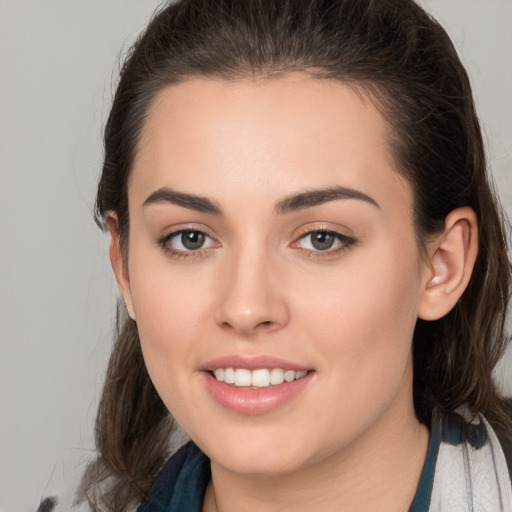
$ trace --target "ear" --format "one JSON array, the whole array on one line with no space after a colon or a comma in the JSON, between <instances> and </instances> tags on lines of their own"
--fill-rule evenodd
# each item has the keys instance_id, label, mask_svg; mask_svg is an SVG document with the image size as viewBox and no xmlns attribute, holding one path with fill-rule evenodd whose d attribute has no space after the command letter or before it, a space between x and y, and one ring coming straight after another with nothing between
<instances>
[{"instance_id":1,"label":"ear","mask_svg":"<svg viewBox=\"0 0 512 512\"><path fill-rule=\"evenodd\" d=\"M128 311L130 317L135 321L135 314L133 308L129 277L125 262L121 248L121 241L117 215L113 212L108 212L106 221L109 229L111 239L110 241L109 254L111 263L118 286Z\"/></svg>"},{"instance_id":2,"label":"ear","mask_svg":"<svg viewBox=\"0 0 512 512\"><path fill-rule=\"evenodd\" d=\"M454 307L466 288L469 282L476 258L478 249L478 226L475 212L469 207L462 207L453 211L445 218L445 230L433 240L429 241L427 245L428 259L426 263L427 267L422 284L422 294L418 310L418 317L424 320L437 320L444 316Z\"/></svg>"}]
</instances>

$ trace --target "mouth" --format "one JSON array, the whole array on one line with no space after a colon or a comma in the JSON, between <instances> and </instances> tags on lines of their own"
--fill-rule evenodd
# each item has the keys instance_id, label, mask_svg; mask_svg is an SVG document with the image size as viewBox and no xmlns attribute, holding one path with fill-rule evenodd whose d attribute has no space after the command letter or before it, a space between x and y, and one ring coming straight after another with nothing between
<instances>
[{"instance_id":1,"label":"mouth","mask_svg":"<svg viewBox=\"0 0 512 512\"><path fill-rule=\"evenodd\" d=\"M288 404L292 405L303 396L316 380L316 370L284 360L268 356L247 357L234 355L219 358L204 365L200 370L205 387L212 398L224 408L236 413L246 415L259 415L269 413Z\"/></svg>"},{"instance_id":2,"label":"mouth","mask_svg":"<svg viewBox=\"0 0 512 512\"><path fill-rule=\"evenodd\" d=\"M278 386L286 382L289 383L302 378L306 376L308 372L307 370L296 371L291 369L275 368L261 368L253 370L242 368L218 368L211 372L217 381L227 384L236 388L247 389L255 389L268 388L274 386Z\"/></svg>"}]
</instances>

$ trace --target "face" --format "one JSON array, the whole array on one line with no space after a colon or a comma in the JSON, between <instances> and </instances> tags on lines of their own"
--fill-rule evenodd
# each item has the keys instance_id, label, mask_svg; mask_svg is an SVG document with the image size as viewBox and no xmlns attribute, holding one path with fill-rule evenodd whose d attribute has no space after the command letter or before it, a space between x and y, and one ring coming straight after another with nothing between
<instances>
[{"instance_id":1,"label":"face","mask_svg":"<svg viewBox=\"0 0 512 512\"><path fill-rule=\"evenodd\" d=\"M136 319L146 365L158 393L181 426L215 463L231 471L247 474L273 474L290 472L338 457L413 416L411 342L428 270L418 250L412 219L412 193L409 185L397 174L387 145L388 127L372 103L342 84L295 74L283 78L240 81L192 79L163 90L153 104L144 127L128 188L130 225L127 269L119 282L131 315Z\"/></svg>"}]
</instances>

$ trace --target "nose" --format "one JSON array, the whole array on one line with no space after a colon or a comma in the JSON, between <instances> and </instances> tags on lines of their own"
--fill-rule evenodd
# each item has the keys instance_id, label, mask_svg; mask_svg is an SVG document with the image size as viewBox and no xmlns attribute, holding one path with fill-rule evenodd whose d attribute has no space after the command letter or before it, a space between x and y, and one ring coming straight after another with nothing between
<instances>
[{"instance_id":1,"label":"nose","mask_svg":"<svg viewBox=\"0 0 512 512\"><path fill-rule=\"evenodd\" d=\"M279 270L273 265L269 256L262 251L257 252L246 250L226 263L225 271L222 276L221 294L216 308L215 319L217 324L242 336L249 337L259 332L272 332L286 325L289 320L289 309L282 284L278 278Z\"/></svg>"}]
</instances>

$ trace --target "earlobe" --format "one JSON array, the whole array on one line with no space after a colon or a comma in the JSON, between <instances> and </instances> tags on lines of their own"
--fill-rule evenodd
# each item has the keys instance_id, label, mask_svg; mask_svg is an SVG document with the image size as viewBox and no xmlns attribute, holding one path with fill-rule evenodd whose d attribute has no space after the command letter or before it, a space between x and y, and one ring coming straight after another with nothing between
<instances>
[{"instance_id":1,"label":"earlobe","mask_svg":"<svg viewBox=\"0 0 512 512\"><path fill-rule=\"evenodd\" d=\"M111 237L109 249L109 254L111 263L116 280L130 317L135 321L135 314L133 308L130 286L129 278L125 263L121 246L121 240L117 216L114 212L109 212L107 216L107 223Z\"/></svg>"},{"instance_id":2,"label":"earlobe","mask_svg":"<svg viewBox=\"0 0 512 512\"><path fill-rule=\"evenodd\" d=\"M418 317L424 320L436 320L446 315L455 305L468 285L476 259L478 248L478 226L475 212L470 207L462 207L453 211L445 218L445 230L427 245L428 257L427 265L428 269L425 273L422 295L418 311Z\"/></svg>"}]
</instances>

